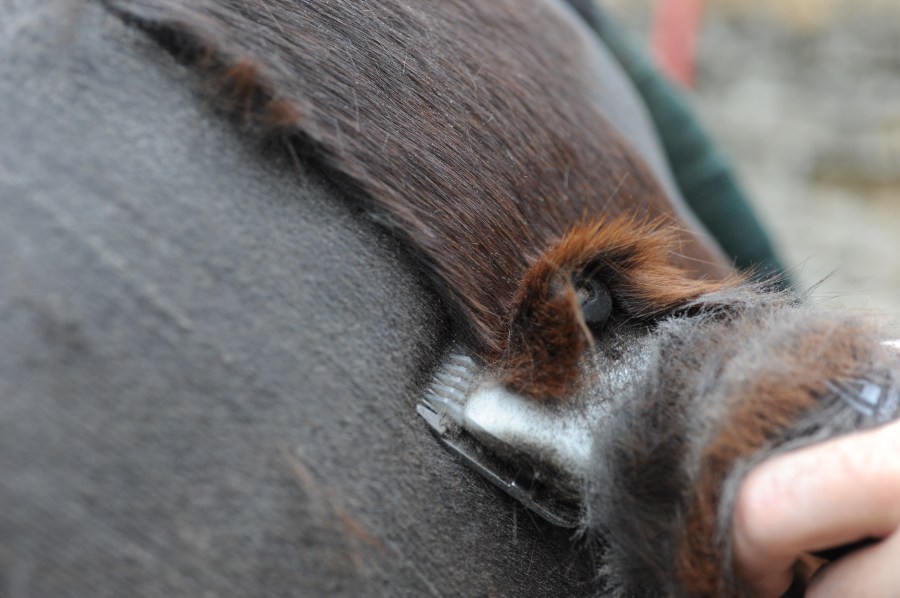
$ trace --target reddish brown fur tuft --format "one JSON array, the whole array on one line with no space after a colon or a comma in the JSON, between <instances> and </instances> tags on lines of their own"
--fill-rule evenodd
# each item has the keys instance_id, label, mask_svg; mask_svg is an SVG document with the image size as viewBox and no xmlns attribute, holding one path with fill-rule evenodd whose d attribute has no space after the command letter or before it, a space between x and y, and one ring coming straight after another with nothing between
<instances>
[{"instance_id":1,"label":"reddish brown fur tuft","mask_svg":"<svg viewBox=\"0 0 900 598\"><path fill-rule=\"evenodd\" d=\"M246 120L250 120L254 115L265 93L261 88L259 78L259 68L255 61L248 59L243 59L229 67L222 76L222 83L226 91L233 99L241 116Z\"/></svg>"},{"instance_id":2,"label":"reddish brown fur tuft","mask_svg":"<svg viewBox=\"0 0 900 598\"><path fill-rule=\"evenodd\" d=\"M275 130L289 129L296 126L301 119L301 115L294 105L285 100L274 100L266 106L266 124L270 127L277 129Z\"/></svg>"},{"instance_id":3,"label":"reddish brown fur tuft","mask_svg":"<svg viewBox=\"0 0 900 598\"><path fill-rule=\"evenodd\" d=\"M682 245L667 220L641 221L626 215L610 219L598 218L575 226L556 244L538 258L525 274L514 299L508 339L501 363L503 381L524 394L538 398L563 397L571 392L579 376L579 364L584 350L592 341L592 335L583 321L573 285L573 276L583 273L606 282L625 317L641 319L660 316L705 294L739 282L737 277L714 281L693 279L688 272L674 263L675 251Z\"/></svg>"}]
</instances>

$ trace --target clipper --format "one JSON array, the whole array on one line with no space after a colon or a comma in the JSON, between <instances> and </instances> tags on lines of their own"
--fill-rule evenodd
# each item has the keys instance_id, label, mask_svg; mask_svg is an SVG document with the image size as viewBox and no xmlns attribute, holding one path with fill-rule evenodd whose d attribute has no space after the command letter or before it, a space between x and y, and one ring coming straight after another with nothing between
<instances>
[{"instance_id":1,"label":"clipper","mask_svg":"<svg viewBox=\"0 0 900 598\"><path fill-rule=\"evenodd\" d=\"M469 357L461 353L451 353L439 368L417 410L445 447L465 463L530 510L552 524L568 528L577 528L582 520L583 507L581 503L584 480L593 445L591 430L603 413L602 405L568 404L564 406L531 400L507 389L487 374Z\"/></svg>"}]
</instances>

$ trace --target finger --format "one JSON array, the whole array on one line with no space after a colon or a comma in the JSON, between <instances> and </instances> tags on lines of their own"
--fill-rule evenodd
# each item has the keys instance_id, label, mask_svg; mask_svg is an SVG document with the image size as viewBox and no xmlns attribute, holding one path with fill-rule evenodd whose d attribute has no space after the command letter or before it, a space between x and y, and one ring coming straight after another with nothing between
<instances>
[{"instance_id":1,"label":"finger","mask_svg":"<svg viewBox=\"0 0 900 598\"><path fill-rule=\"evenodd\" d=\"M833 598L851 596L863 598L887 598L893 596L900 596L900 569L897 565L900 560L900 533L896 532L878 544L851 554L823 568L813 579L806 594L808 598Z\"/></svg>"},{"instance_id":2,"label":"finger","mask_svg":"<svg viewBox=\"0 0 900 598\"><path fill-rule=\"evenodd\" d=\"M776 595L787 588L790 581L792 564L800 553L818 550L851 542L866 537L883 537L896 528L900 519L900 424L895 423L879 429L847 436L780 456L763 463L752 472L743 483L736 500L733 522L734 555L738 573L765 595Z\"/></svg>"}]
</instances>

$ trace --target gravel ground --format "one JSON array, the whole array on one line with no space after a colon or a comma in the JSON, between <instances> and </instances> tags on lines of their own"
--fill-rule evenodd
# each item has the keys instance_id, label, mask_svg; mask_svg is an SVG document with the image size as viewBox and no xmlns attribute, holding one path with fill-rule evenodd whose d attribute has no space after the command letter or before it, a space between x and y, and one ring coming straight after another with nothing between
<instances>
[{"instance_id":1,"label":"gravel ground","mask_svg":"<svg viewBox=\"0 0 900 598\"><path fill-rule=\"evenodd\" d=\"M900 337L900 2L786 2L778 12L764 2L708 1L698 53L697 85L693 93L700 115L731 158L784 259L802 286L809 287L825 279L814 294L835 307L862 310L885 317ZM610 7L640 34L647 31L648 1L617 0ZM797 11L783 9L788 5L801 6Z\"/></svg>"}]
</instances>

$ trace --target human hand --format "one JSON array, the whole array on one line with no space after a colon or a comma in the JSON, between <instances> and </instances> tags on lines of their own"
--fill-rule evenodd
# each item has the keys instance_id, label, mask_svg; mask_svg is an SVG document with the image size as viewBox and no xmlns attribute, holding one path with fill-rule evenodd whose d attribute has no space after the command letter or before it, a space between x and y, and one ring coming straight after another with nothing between
<instances>
[{"instance_id":1,"label":"human hand","mask_svg":"<svg viewBox=\"0 0 900 598\"><path fill-rule=\"evenodd\" d=\"M879 428L842 437L772 458L756 467L743 482L736 501L732 529L736 572L761 597L778 597L791 585L794 564L801 555L870 538L881 541L853 552L821 568L812 579L807 596L818 598L833 596L900 596L900 485L900 421Z\"/></svg>"}]
</instances>

